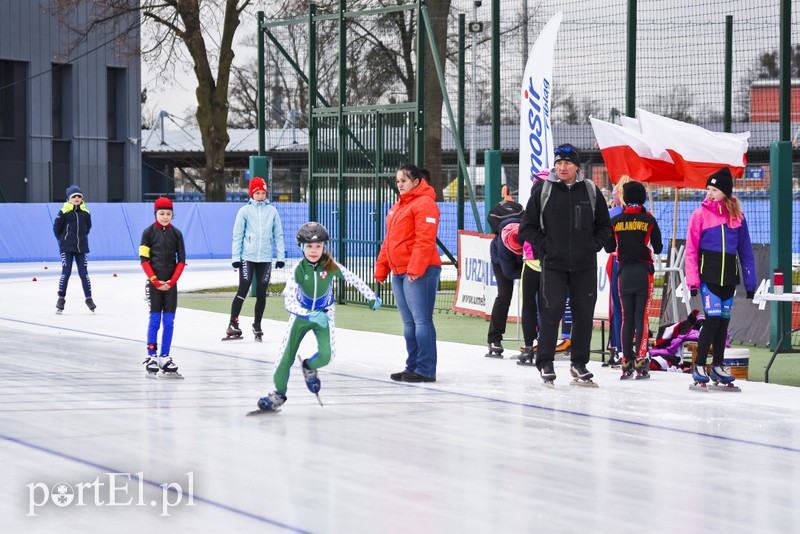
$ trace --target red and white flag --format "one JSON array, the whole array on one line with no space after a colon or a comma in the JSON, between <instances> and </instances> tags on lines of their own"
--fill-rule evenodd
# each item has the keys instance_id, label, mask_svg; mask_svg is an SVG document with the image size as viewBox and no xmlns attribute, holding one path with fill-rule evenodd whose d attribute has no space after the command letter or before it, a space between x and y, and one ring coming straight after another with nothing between
<instances>
[{"instance_id":1,"label":"red and white flag","mask_svg":"<svg viewBox=\"0 0 800 534\"><path fill-rule=\"evenodd\" d=\"M638 122L634 119L628 119L626 123L629 127L621 126L590 117L592 127L609 175L613 183L617 182L621 176L627 175L641 182L680 187L685 187L683 179L678 173L674 163L668 152L638 131Z\"/></svg>"},{"instance_id":2,"label":"red and white flag","mask_svg":"<svg viewBox=\"0 0 800 534\"><path fill-rule=\"evenodd\" d=\"M651 142L664 147L672 158L677 172L683 179L683 186L704 189L708 177L723 167L729 167L734 178L739 178L743 176L746 164L746 154L750 133L728 133L712 132L701 127L654 114L641 109L636 109L642 134Z\"/></svg>"}]
</instances>

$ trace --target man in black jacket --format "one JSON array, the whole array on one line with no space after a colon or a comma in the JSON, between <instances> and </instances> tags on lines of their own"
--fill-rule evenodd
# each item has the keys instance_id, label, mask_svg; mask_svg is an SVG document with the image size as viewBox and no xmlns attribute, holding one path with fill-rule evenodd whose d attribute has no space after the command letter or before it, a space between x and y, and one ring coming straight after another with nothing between
<instances>
[{"instance_id":1,"label":"man in black jacket","mask_svg":"<svg viewBox=\"0 0 800 534\"><path fill-rule=\"evenodd\" d=\"M607 206L602 195L597 193L595 184L583 178L580 169L580 156L573 145L565 144L555 148L555 168L548 177L549 185L542 181L534 186L520 224L519 241L531 243L542 268L539 300L540 332L536 364L546 385L551 385L556 377L553 366L559 323L563 315L568 291L571 299L573 326L572 331L571 374L576 380L574 384L596 386L591 380L593 375L586 368L589 359L593 314L597 296L597 253L611 236L612 230ZM543 189L547 199L542 210Z\"/></svg>"}]
</instances>

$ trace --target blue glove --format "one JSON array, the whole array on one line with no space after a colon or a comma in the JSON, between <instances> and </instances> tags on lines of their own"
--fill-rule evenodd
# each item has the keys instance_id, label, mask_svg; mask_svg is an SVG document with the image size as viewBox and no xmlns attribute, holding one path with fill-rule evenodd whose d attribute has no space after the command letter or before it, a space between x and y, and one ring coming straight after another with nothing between
<instances>
[{"instance_id":1,"label":"blue glove","mask_svg":"<svg viewBox=\"0 0 800 534\"><path fill-rule=\"evenodd\" d=\"M376 311L380 309L382 304L382 303L381 299L377 296L376 295L375 299L368 301L368 305L372 311Z\"/></svg>"},{"instance_id":2,"label":"blue glove","mask_svg":"<svg viewBox=\"0 0 800 534\"><path fill-rule=\"evenodd\" d=\"M284 267L285 266L285 262L283 261L276 261L275 264L275 268L280 269Z\"/></svg>"},{"instance_id":3,"label":"blue glove","mask_svg":"<svg viewBox=\"0 0 800 534\"><path fill-rule=\"evenodd\" d=\"M325 311L321 310L314 310L309 316L308 320L313 323L319 326L324 328L328 326L328 317Z\"/></svg>"}]
</instances>

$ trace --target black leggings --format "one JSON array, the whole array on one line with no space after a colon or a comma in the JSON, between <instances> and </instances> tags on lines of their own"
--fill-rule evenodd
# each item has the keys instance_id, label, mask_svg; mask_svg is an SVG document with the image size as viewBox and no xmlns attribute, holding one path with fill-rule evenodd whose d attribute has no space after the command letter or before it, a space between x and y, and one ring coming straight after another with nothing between
<instances>
[{"instance_id":1,"label":"black leggings","mask_svg":"<svg viewBox=\"0 0 800 534\"><path fill-rule=\"evenodd\" d=\"M254 312L254 322L260 325L266 305L267 291L271 275L271 263L244 261L239 271L239 285L238 290L231 307L230 322L237 321L254 276L256 281L256 302Z\"/></svg>"},{"instance_id":2,"label":"black leggings","mask_svg":"<svg viewBox=\"0 0 800 534\"><path fill-rule=\"evenodd\" d=\"M643 263L620 264L617 279L623 316L621 334L621 341L623 356L627 362L646 357L648 353L648 347L649 329L647 312L652 293L653 281L652 266Z\"/></svg>"},{"instance_id":3,"label":"black leggings","mask_svg":"<svg viewBox=\"0 0 800 534\"><path fill-rule=\"evenodd\" d=\"M531 346L533 342L538 336L538 297L540 281L540 272L528 266L527 261L523 266L521 279L522 305L521 317L524 342L525 346Z\"/></svg>"}]
</instances>

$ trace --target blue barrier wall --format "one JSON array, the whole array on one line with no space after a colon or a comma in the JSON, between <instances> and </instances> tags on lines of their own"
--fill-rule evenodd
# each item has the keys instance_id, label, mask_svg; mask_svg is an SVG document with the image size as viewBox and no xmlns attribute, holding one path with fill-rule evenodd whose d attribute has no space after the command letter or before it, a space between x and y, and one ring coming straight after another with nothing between
<instances>
[{"instance_id":1,"label":"blue barrier wall","mask_svg":"<svg viewBox=\"0 0 800 534\"><path fill-rule=\"evenodd\" d=\"M0 262L56 261L60 259L57 242L52 231L53 220L63 204L28 203L24 204L5 203L0 210ZM152 203L90 203L93 227L89 236L90 260L121 260L138 258L138 248L142 231L154 221ZM236 214L242 203L201 203L175 203L175 225L183 232L188 257L195 259L230 258L232 229ZM282 219L287 257L296 258L301 255L295 241L295 234L300 225L307 221L309 206L305 203L274 203ZM769 200L742 200L753 243L769 243ZM438 237L452 254L457 254L456 202L440 202L441 220ZM653 211L660 225L665 247L669 246L672 230L674 207L673 201L654 201ZM677 209L677 237L684 239L689 215L699 206L699 201L681 201ZM365 219L371 217L372 207L353 203L347 211L349 229L363 227ZM374 246L367 244L353 245L348 247L348 253L357 256L374 256ZM476 227L471 214L471 208L466 207L465 228L474 231ZM792 253L800 253L800 231L793 234ZM793 201L794 221L800 221L800 201ZM479 214L483 214L483 203L478 203ZM385 214L391 206L388 202L383 208Z\"/></svg>"}]
</instances>

